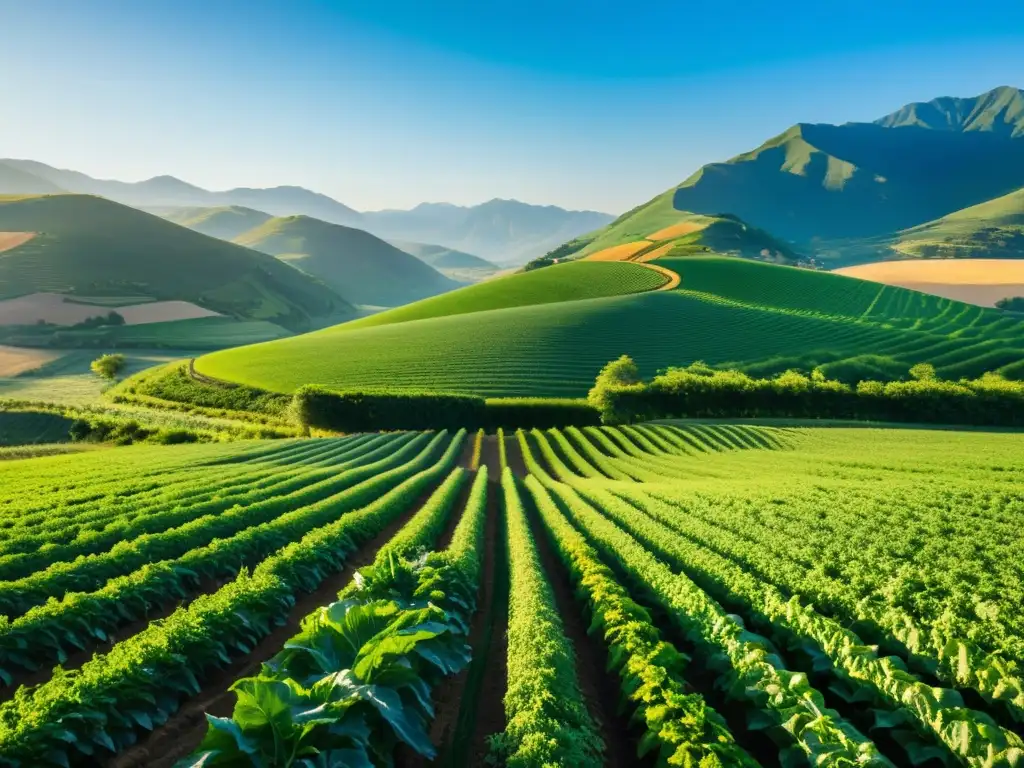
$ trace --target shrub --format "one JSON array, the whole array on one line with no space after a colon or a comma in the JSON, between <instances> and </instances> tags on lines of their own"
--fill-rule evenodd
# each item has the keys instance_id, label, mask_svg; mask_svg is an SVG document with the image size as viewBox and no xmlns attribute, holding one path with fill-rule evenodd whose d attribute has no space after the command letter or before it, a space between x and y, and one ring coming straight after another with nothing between
<instances>
[{"instance_id":1,"label":"shrub","mask_svg":"<svg viewBox=\"0 0 1024 768\"><path fill-rule=\"evenodd\" d=\"M486 400L485 423L477 425L491 431L501 428L550 428L574 426L595 426L601 423L599 411L586 400L529 398L501 398Z\"/></svg>"},{"instance_id":2,"label":"shrub","mask_svg":"<svg viewBox=\"0 0 1024 768\"><path fill-rule=\"evenodd\" d=\"M291 400L290 396L243 385L219 385L196 380L190 376L187 363L179 363L142 376L136 384L134 378L128 382L132 386L131 393L201 407L265 413L280 416L287 408Z\"/></svg>"},{"instance_id":3,"label":"shrub","mask_svg":"<svg viewBox=\"0 0 1024 768\"><path fill-rule=\"evenodd\" d=\"M705 369L671 369L648 383L606 384L602 390L599 408L603 423L624 423L662 418L691 417L777 417L863 419L887 421L1008 426L1024 426L1024 385L991 373L974 380L946 381L936 378L933 367L926 364L911 368L912 381L861 381L854 386L826 378L818 370L811 378L793 370L772 378L755 379L739 371L716 371L709 375Z\"/></svg>"},{"instance_id":4,"label":"shrub","mask_svg":"<svg viewBox=\"0 0 1024 768\"><path fill-rule=\"evenodd\" d=\"M126 360L124 354L117 354L105 354L92 361L90 367L92 371L103 378L114 379L125 368Z\"/></svg>"},{"instance_id":5,"label":"shrub","mask_svg":"<svg viewBox=\"0 0 1024 768\"><path fill-rule=\"evenodd\" d=\"M301 426L346 432L404 429L430 429L472 427L480 424L485 420L485 399L475 396L445 393L416 393L380 391L348 392L336 392L317 385L308 385L297 390L293 397L292 412Z\"/></svg>"}]
</instances>

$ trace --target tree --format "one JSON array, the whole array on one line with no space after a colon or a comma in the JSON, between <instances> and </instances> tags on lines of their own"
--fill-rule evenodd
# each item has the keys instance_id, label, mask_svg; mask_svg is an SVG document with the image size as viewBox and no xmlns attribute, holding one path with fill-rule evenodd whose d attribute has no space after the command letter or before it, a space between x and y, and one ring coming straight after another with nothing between
<instances>
[{"instance_id":1,"label":"tree","mask_svg":"<svg viewBox=\"0 0 1024 768\"><path fill-rule=\"evenodd\" d=\"M105 354L92 362L90 367L92 371L103 378L114 379L124 368L126 364L126 357L122 354Z\"/></svg>"}]
</instances>

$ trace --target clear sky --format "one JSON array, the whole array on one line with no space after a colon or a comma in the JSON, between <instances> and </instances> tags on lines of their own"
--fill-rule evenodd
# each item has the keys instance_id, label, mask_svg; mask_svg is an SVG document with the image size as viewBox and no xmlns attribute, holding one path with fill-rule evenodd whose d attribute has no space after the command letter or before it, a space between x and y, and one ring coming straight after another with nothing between
<instances>
[{"instance_id":1,"label":"clear sky","mask_svg":"<svg viewBox=\"0 0 1024 768\"><path fill-rule=\"evenodd\" d=\"M498 197L619 213L678 183L700 166L751 149L795 122L839 122L874 119L912 101L944 95L975 95L998 85L1024 86L1024 3L1020 0L816 0L770 4L754 0L350 0L0 0L4 44L0 48L0 156L29 158L103 177L136 180L167 173L208 188L294 184L318 190L362 211L439 200L469 205Z\"/></svg>"}]
</instances>

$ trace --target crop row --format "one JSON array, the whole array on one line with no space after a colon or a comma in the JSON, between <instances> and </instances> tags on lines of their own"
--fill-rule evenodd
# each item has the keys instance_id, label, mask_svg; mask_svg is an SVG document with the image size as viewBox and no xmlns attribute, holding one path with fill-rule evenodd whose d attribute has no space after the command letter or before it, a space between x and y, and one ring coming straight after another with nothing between
<instances>
[{"instance_id":1,"label":"crop row","mask_svg":"<svg viewBox=\"0 0 1024 768\"><path fill-rule=\"evenodd\" d=\"M74 672L57 671L51 680L35 688L24 690L0 707L0 765L19 766L63 765L107 750L116 751L134 742L138 733L164 721L184 699L200 690L199 681L240 653L248 653L256 641L287 616L298 592L313 590L327 574L338 569L350 552L404 512L419 494L454 466L465 434L460 432L433 466L415 474L384 493L369 493L376 500L321 526L264 561L250 574L244 570L236 579L211 595L204 596L117 645L108 654L98 655ZM434 437L433 446L443 447L444 434Z\"/></svg>"}]
</instances>

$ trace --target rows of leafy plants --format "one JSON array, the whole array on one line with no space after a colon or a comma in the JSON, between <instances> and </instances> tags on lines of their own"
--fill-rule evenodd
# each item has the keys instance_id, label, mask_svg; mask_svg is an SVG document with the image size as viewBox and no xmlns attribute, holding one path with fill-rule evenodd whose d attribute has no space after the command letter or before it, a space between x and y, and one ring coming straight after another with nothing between
<instances>
[{"instance_id":1,"label":"rows of leafy plants","mask_svg":"<svg viewBox=\"0 0 1024 768\"><path fill-rule=\"evenodd\" d=\"M285 468L275 471L262 468L233 477L229 486L217 488L217 481L195 479L183 488L177 488L176 498L161 493L156 499L135 499L126 504L106 503L89 512L83 511L71 517L56 515L41 524L22 529L6 543L0 558L0 579L13 580L46 567L56 562L104 551L119 542L132 540L142 535L159 533L206 515L217 514L236 506L242 506L330 479L340 471L353 469L383 455L386 442L376 454L360 446L350 447L337 454L332 453L325 457L331 468L315 472L316 466L307 466L304 471Z\"/></svg>"},{"instance_id":2,"label":"rows of leafy plants","mask_svg":"<svg viewBox=\"0 0 1024 768\"><path fill-rule=\"evenodd\" d=\"M520 444L529 471L564 505L571 519L603 555L623 569L634 588L667 611L680 630L706 657L728 660L722 682L730 696L759 711L758 728L766 730L789 748L805 755L813 765L859 765L891 768L891 763L872 742L835 711L827 707L823 695L811 686L804 674L788 670L769 640L747 630L738 618L729 614L685 575L675 573L635 539L587 503L569 486L553 480L533 456L524 432L519 432Z\"/></svg>"},{"instance_id":3,"label":"rows of leafy plants","mask_svg":"<svg viewBox=\"0 0 1024 768\"><path fill-rule=\"evenodd\" d=\"M460 671L469 661L468 620L473 610L486 503L487 467L479 471L448 550L427 553L448 521L467 475L456 468L426 504L377 555L374 563L361 571L335 602L304 618L301 631L256 676L239 680L232 687L238 698L231 719L208 716L209 728L203 743L186 764L192 766L266 766L273 765L344 766L359 768L393 765L394 748L400 743L429 760L437 754L427 732L433 713L431 690L440 677Z\"/></svg>"},{"instance_id":4,"label":"rows of leafy plants","mask_svg":"<svg viewBox=\"0 0 1024 768\"><path fill-rule=\"evenodd\" d=\"M19 579L0 583L0 610L9 615L18 615L35 606L70 591L98 588L110 578L127 574L147 563L181 556L191 550L208 544L215 539L234 535L248 528L268 521L298 507L320 504L329 509L337 503L339 494L349 491L360 494L360 484L369 481L378 482L389 471L400 467L421 450L430 437L426 433L410 438L398 451L386 446L380 449L382 458L281 495L269 497L264 489L252 503L215 514L205 514L184 524L161 533L144 535L118 544L107 550L71 561L62 561Z\"/></svg>"},{"instance_id":5,"label":"rows of leafy plants","mask_svg":"<svg viewBox=\"0 0 1024 768\"><path fill-rule=\"evenodd\" d=\"M507 663L508 679L505 697L506 729L491 738L491 756L510 768L525 768L550 765L596 765L601 763L604 747L599 731L586 707L578 682L572 645L565 635L550 586L543 571L516 482L510 470L505 469L501 478L506 515L506 532L509 556L510 584Z\"/></svg>"},{"instance_id":6,"label":"rows of leafy plants","mask_svg":"<svg viewBox=\"0 0 1024 768\"><path fill-rule=\"evenodd\" d=\"M678 534L662 522L678 517L678 512L631 488L617 492L643 507L644 513L615 494L582 483L576 485L576 492L660 558L689 577L720 602L736 605L776 642L794 651L811 651L822 663L830 665L851 692L850 699L861 704L871 703L895 713L892 717L876 718L875 730L911 726L933 743L941 744L951 756L971 766L1011 766L1024 764L1024 742L1016 734L1000 727L989 715L967 708L959 692L929 686L907 671L906 665L897 657L881 657L857 635L834 620L822 615L795 595L787 596L771 585L752 576L726 558ZM921 754L920 739L908 739L900 732L895 738L911 754Z\"/></svg>"},{"instance_id":7,"label":"rows of leafy plants","mask_svg":"<svg viewBox=\"0 0 1024 768\"><path fill-rule=\"evenodd\" d=\"M860 563L859 543L843 544L843 533L837 533L832 546L844 548L846 568L857 575L854 583L833 569L807 569L786 555L801 536L813 543L816 537L812 509L793 505L785 532L750 525L745 517L719 505L713 512L689 499L685 507L687 514L673 514L671 524L674 530L689 536L702 535L713 547L752 572L790 592L803 594L843 622L858 621L873 629L880 637L894 637L914 664L952 686L971 689L1005 710L1011 719L1024 724L1024 679L1015 654L1009 657L1000 647L1012 648L1020 642L1011 616L997 615L987 619L993 610L983 602L953 598L939 569L906 577L907 565L892 557L884 559L874 547L870 566ZM1000 540L1013 535L1012 527L999 534L997 520L989 518L986 528L978 528L970 516L964 516L964 524L975 526L971 533L977 551L985 551L990 535ZM680 497L667 488L650 489L648 495L679 507ZM1011 566L1002 590L1005 599L1012 602L1013 579ZM933 609L923 587L926 581L941 597ZM845 512L833 501L830 522L840 525ZM950 534L946 523L932 526L937 541ZM906 509L890 503L887 518L908 513ZM1000 644L985 642L987 635L1001 639ZM939 612L937 617L925 615L926 607ZM901 574L887 583L880 581L890 574ZM993 564L991 568L1002 572L1002 564ZM893 526L892 535L898 535L899 526ZM708 514L715 520L710 528Z\"/></svg>"},{"instance_id":8,"label":"rows of leafy plants","mask_svg":"<svg viewBox=\"0 0 1024 768\"><path fill-rule=\"evenodd\" d=\"M0 618L0 678L8 685L17 673L36 670L49 664L62 663L69 654L106 640L109 634L128 623L143 619L152 611L193 593L204 579L234 578L243 567L252 565L299 538L387 491L414 474L429 467L441 450L441 439L435 438L405 464L383 472L324 502L298 508L236 534L190 550L180 557L146 564L128 575L112 578L94 592L69 592L60 601L48 600L12 621Z\"/></svg>"},{"instance_id":9,"label":"rows of leafy plants","mask_svg":"<svg viewBox=\"0 0 1024 768\"><path fill-rule=\"evenodd\" d=\"M658 766L724 766L751 767L759 765L735 741L724 720L697 694L690 692L683 676L689 659L662 638L649 613L634 601L601 561L597 553L564 517L546 489L532 476L525 481L551 542L586 603L593 631L599 632L606 645L610 668L618 677L623 700L632 712L632 721L642 723L644 730L639 742L638 759L654 754Z\"/></svg>"},{"instance_id":10,"label":"rows of leafy plants","mask_svg":"<svg viewBox=\"0 0 1024 768\"><path fill-rule=\"evenodd\" d=\"M52 679L36 688L20 689L14 698L0 705L0 765L19 767L95 763L99 755L118 751L136 740L139 734L165 721L185 699L198 692L204 679L240 654L247 654L274 625L284 621L299 592L314 590L328 574L338 570L350 552L398 518L423 491L451 470L457 459L465 433L460 431L434 465L406 479L359 510L348 513L293 542L249 572L244 570L235 580L211 595L204 596L117 645L108 654L98 655L74 672L56 671ZM439 446L447 439L443 433L434 438Z\"/></svg>"}]
</instances>

